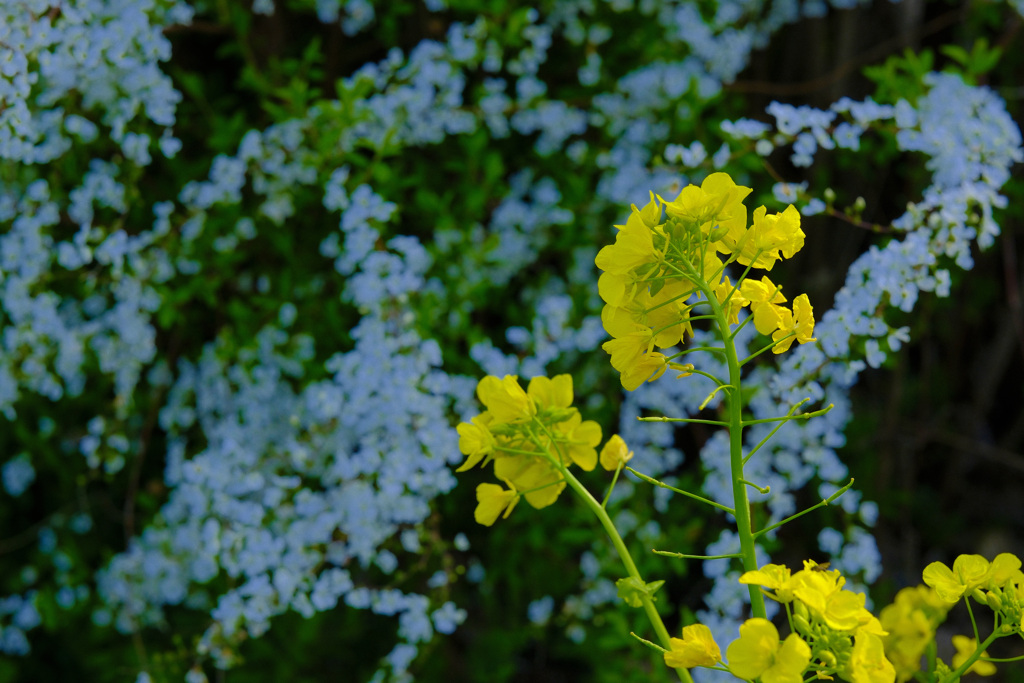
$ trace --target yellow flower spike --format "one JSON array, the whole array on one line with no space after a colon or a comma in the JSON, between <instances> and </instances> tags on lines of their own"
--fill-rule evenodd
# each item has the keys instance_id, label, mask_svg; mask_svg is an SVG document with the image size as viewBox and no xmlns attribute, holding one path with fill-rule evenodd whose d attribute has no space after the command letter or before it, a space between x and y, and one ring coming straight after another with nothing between
<instances>
[{"instance_id":1,"label":"yellow flower spike","mask_svg":"<svg viewBox=\"0 0 1024 683\"><path fill-rule=\"evenodd\" d=\"M573 386L571 374L562 374L551 378L540 376L532 378L528 384L527 395L536 402L538 408L545 409L565 409L571 407L573 400Z\"/></svg>"},{"instance_id":2,"label":"yellow flower spike","mask_svg":"<svg viewBox=\"0 0 1024 683\"><path fill-rule=\"evenodd\" d=\"M877 635L866 633L858 635L855 639L849 660L842 676L852 683L893 683L896 678L896 672L892 663L886 658L882 641Z\"/></svg>"},{"instance_id":3,"label":"yellow flower spike","mask_svg":"<svg viewBox=\"0 0 1024 683\"><path fill-rule=\"evenodd\" d=\"M701 232L706 236L715 230L725 233L725 240L736 240L741 237L746 227L746 208L742 201L753 189L737 185L727 173L714 173L705 178L700 187L693 185L686 186L672 202L665 203L665 211L667 215L699 226Z\"/></svg>"},{"instance_id":4,"label":"yellow flower spike","mask_svg":"<svg viewBox=\"0 0 1024 683\"><path fill-rule=\"evenodd\" d=\"M952 640L953 646L957 651L952 660L952 669L958 669L977 650L977 640L963 635L953 635ZM990 676L996 673L997 669L993 662L983 661L979 659L967 669L967 673L974 673L981 676ZM988 657L987 651L982 653L981 657Z\"/></svg>"},{"instance_id":5,"label":"yellow flower spike","mask_svg":"<svg viewBox=\"0 0 1024 683\"><path fill-rule=\"evenodd\" d=\"M494 524L499 517L507 518L518 501L518 494L513 485L506 481L511 490L507 490L496 484L479 484L476 491L478 503L474 515L476 521L481 525L490 526Z\"/></svg>"},{"instance_id":6,"label":"yellow flower spike","mask_svg":"<svg viewBox=\"0 0 1024 683\"><path fill-rule=\"evenodd\" d=\"M664 653L664 661L670 668L692 668L700 666L711 667L721 661L721 652L709 628L702 624L693 624L682 628L682 639L676 638L670 638L670 650Z\"/></svg>"},{"instance_id":7,"label":"yellow flower spike","mask_svg":"<svg viewBox=\"0 0 1024 683\"><path fill-rule=\"evenodd\" d=\"M775 626L768 620L761 618L751 618L740 626L740 638L727 647L728 668L736 677L747 680L761 678L762 683L801 683L803 673L810 663L811 655L810 647L797 634L791 634L780 644L778 632Z\"/></svg>"},{"instance_id":8,"label":"yellow flower spike","mask_svg":"<svg viewBox=\"0 0 1024 683\"><path fill-rule=\"evenodd\" d=\"M653 382L664 374L668 366L668 360L666 356L657 352L643 354L635 364L620 371L620 382L626 390L633 391L646 382Z\"/></svg>"},{"instance_id":9,"label":"yellow flower spike","mask_svg":"<svg viewBox=\"0 0 1024 683\"><path fill-rule=\"evenodd\" d=\"M456 427L459 435L459 447L461 452L468 456L466 462L455 471L462 472L470 469L483 460L486 455L493 453L497 443L487 426L494 418L486 412L472 418L470 423L461 423Z\"/></svg>"},{"instance_id":10,"label":"yellow flower spike","mask_svg":"<svg viewBox=\"0 0 1024 683\"><path fill-rule=\"evenodd\" d=\"M599 459L601 465L605 470L614 471L621 465L623 466L631 460L634 454L628 447L620 435L614 434L609 439L601 450Z\"/></svg>"},{"instance_id":11,"label":"yellow flower spike","mask_svg":"<svg viewBox=\"0 0 1024 683\"><path fill-rule=\"evenodd\" d=\"M586 471L592 471L596 466L598 457L595 447L600 443L602 436L600 425L594 421L583 421L577 411L570 419L557 425L558 430L564 434L569 442L566 448L566 452L571 461Z\"/></svg>"},{"instance_id":12,"label":"yellow flower spike","mask_svg":"<svg viewBox=\"0 0 1024 683\"><path fill-rule=\"evenodd\" d=\"M519 384L517 376L507 375L500 380L495 376L488 375L481 379L477 388L477 395L479 399L493 416L495 425L531 418L536 412L536 406Z\"/></svg>"}]
</instances>

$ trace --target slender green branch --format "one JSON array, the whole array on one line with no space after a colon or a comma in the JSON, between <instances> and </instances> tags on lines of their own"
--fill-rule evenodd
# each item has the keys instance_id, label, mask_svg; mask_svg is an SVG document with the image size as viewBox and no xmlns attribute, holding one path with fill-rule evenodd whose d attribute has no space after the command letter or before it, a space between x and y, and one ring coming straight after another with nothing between
<instances>
[{"instance_id":1,"label":"slender green branch","mask_svg":"<svg viewBox=\"0 0 1024 683\"><path fill-rule=\"evenodd\" d=\"M824 408L808 413L803 413L772 418L768 418L749 420L743 422L744 426L775 422L783 422L791 420L801 419L805 420L814 417L826 414L834 408L834 404L830 404Z\"/></svg>"},{"instance_id":2,"label":"slender green branch","mask_svg":"<svg viewBox=\"0 0 1024 683\"><path fill-rule=\"evenodd\" d=\"M628 466L624 467L636 476L644 481L653 485L661 487L690 498L709 505L729 514L734 514L734 511L730 508L682 489L676 488L658 480L643 474Z\"/></svg>"},{"instance_id":3,"label":"slender green branch","mask_svg":"<svg viewBox=\"0 0 1024 683\"><path fill-rule=\"evenodd\" d=\"M850 482L827 498L816 504L802 511L788 517L774 524L764 528L754 533L754 537L758 537L802 516L818 508L826 506L832 503L852 487L855 481L852 477Z\"/></svg>"},{"instance_id":4,"label":"slender green branch","mask_svg":"<svg viewBox=\"0 0 1024 683\"><path fill-rule=\"evenodd\" d=\"M623 540L607 512L573 474L563 466L562 473L570 487L577 493L591 511L595 514L608 535L629 575L644 584L644 582ZM666 628L650 596L643 593L640 597L644 609L660 641L665 648L671 648L670 637ZM692 683L692 679L688 671L683 668L676 669L681 680L687 683Z\"/></svg>"},{"instance_id":5,"label":"slender green branch","mask_svg":"<svg viewBox=\"0 0 1024 683\"><path fill-rule=\"evenodd\" d=\"M602 509L606 509L607 503L609 500L618 478L623 467L623 463L620 461L617 465L615 472L614 472L612 481L604 498L601 504Z\"/></svg>"},{"instance_id":6,"label":"slender green branch","mask_svg":"<svg viewBox=\"0 0 1024 683\"><path fill-rule=\"evenodd\" d=\"M630 635L642 643L650 648L663 654L670 651L669 650L639 636L635 633L631 631Z\"/></svg>"},{"instance_id":7,"label":"slender green branch","mask_svg":"<svg viewBox=\"0 0 1024 683\"><path fill-rule=\"evenodd\" d=\"M725 384L721 384L716 387L698 407L698 411L703 410L713 398L718 391L726 389L736 389L731 385Z\"/></svg>"},{"instance_id":8,"label":"slender green branch","mask_svg":"<svg viewBox=\"0 0 1024 683\"><path fill-rule=\"evenodd\" d=\"M740 366L746 365L747 363L763 353L771 349L783 340L776 341L774 339L772 342L761 348L745 358L740 362ZM747 319L753 319L752 315ZM795 332L791 334L795 335Z\"/></svg>"},{"instance_id":9,"label":"slender green branch","mask_svg":"<svg viewBox=\"0 0 1024 683\"><path fill-rule=\"evenodd\" d=\"M783 425L786 421L781 421L749 452L743 461L744 465L760 448L766 444ZM807 402L811 400L810 398L806 398L793 406L790 410L786 417L792 417L796 410Z\"/></svg>"},{"instance_id":10,"label":"slender green branch","mask_svg":"<svg viewBox=\"0 0 1024 683\"><path fill-rule=\"evenodd\" d=\"M664 551L653 549L652 552L658 555L675 558L684 559L712 560L719 559L734 559L742 557L739 553L735 553L720 555L698 555L679 553L668 551Z\"/></svg>"},{"instance_id":11,"label":"slender green branch","mask_svg":"<svg viewBox=\"0 0 1024 683\"><path fill-rule=\"evenodd\" d=\"M976 647L975 652L970 655L956 670L951 672L947 677L942 680L942 683L950 683L961 680L962 677L981 656L988 646L998 638L1004 635L997 630L991 634L981 643Z\"/></svg>"},{"instance_id":12,"label":"slender green branch","mask_svg":"<svg viewBox=\"0 0 1024 683\"><path fill-rule=\"evenodd\" d=\"M744 484L753 488L762 494L768 494L770 491L770 486L766 486L762 487L756 484L745 479L739 480Z\"/></svg>"},{"instance_id":13,"label":"slender green branch","mask_svg":"<svg viewBox=\"0 0 1024 683\"><path fill-rule=\"evenodd\" d=\"M721 426L729 426L728 422L717 420L702 419L694 418L670 418L662 416L652 416L650 417L637 417L638 421L651 422L677 422L686 423L711 424Z\"/></svg>"}]
</instances>

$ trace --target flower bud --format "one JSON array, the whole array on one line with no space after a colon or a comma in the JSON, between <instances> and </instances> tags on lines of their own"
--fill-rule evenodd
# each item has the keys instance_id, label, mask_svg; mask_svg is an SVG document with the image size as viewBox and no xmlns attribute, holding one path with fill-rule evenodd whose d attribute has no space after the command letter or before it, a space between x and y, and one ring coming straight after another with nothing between
<instances>
[{"instance_id":1,"label":"flower bud","mask_svg":"<svg viewBox=\"0 0 1024 683\"><path fill-rule=\"evenodd\" d=\"M811 635L811 627L806 617L798 614L793 615L793 622L795 630L799 633L805 635Z\"/></svg>"},{"instance_id":2,"label":"flower bud","mask_svg":"<svg viewBox=\"0 0 1024 683\"><path fill-rule=\"evenodd\" d=\"M992 610L997 612L1001 611L1003 606L999 596L993 592L987 592L984 594L985 602Z\"/></svg>"},{"instance_id":3,"label":"flower bud","mask_svg":"<svg viewBox=\"0 0 1024 683\"><path fill-rule=\"evenodd\" d=\"M818 653L818 658L824 665L826 667L834 669L837 668L838 664L837 660L834 654L827 650L825 650Z\"/></svg>"},{"instance_id":4,"label":"flower bud","mask_svg":"<svg viewBox=\"0 0 1024 683\"><path fill-rule=\"evenodd\" d=\"M713 227L709 234L709 240L712 242L717 242L725 237L729 230L728 226L719 224Z\"/></svg>"}]
</instances>

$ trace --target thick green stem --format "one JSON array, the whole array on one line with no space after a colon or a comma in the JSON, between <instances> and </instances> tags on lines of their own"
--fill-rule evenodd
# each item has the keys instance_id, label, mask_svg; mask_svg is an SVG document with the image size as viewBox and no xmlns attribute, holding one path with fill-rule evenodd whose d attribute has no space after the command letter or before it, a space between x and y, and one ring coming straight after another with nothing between
<instances>
[{"instance_id":1,"label":"thick green stem","mask_svg":"<svg viewBox=\"0 0 1024 683\"><path fill-rule=\"evenodd\" d=\"M755 538L752 527L750 508L743 471L743 419L742 368L739 360L726 313L710 288L705 283L700 287L713 310L723 341L725 358L729 369L729 384L734 388L726 393L726 405L728 413L730 444L730 465L733 488L733 510L740 542L740 556L744 571L752 571L757 569ZM750 585L748 589L750 594L752 613L754 617L767 618L764 599L758 586Z\"/></svg>"},{"instance_id":2,"label":"thick green stem","mask_svg":"<svg viewBox=\"0 0 1024 683\"><path fill-rule=\"evenodd\" d=\"M598 519L611 540L629 576L643 582L635 563L632 558L630 553L607 512L601 505L568 469L564 469L563 474L568 484L579 496ZM651 623L659 640L664 648L671 649L670 636L663 622L654 605L651 596L641 596L643 608ZM687 683L692 683L692 679L688 671L683 667L676 670L681 680Z\"/></svg>"}]
</instances>

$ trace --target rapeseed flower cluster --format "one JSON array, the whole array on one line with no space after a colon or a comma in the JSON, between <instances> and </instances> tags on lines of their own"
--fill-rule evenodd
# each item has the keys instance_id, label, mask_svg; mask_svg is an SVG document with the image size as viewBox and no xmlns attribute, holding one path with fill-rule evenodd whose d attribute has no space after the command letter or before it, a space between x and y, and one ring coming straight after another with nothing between
<instances>
[{"instance_id":1,"label":"rapeseed flower cluster","mask_svg":"<svg viewBox=\"0 0 1024 683\"><path fill-rule=\"evenodd\" d=\"M460 451L468 457L457 471L465 471L477 465L493 462L495 474L505 485L480 484L477 489L476 522L488 526L493 525L499 517L507 518L522 497L534 508L543 508L553 503L566 485L565 472L573 463L586 471L593 471L598 461L597 447L602 437L600 425L593 421L584 421L576 408L572 407L573 389L571 375L564 374L552 378L538 377L531 379L525 391L516 376L486 376L478 383L477 396L487 410L457 427ZM627 458L623 451L617 458Z\"/></svg>"},{"instance_id":2,"label":"rapeseed flower cluster","mask_svg":"<svg viewBox=\"0 0 1024 683\"><path fill-rule=\"evenodd\" d=\"M749 307L757 331L775 340L774 353L788 351L793 341L813 342L814 313L806 295L797 296L790 309L782 305L788 301L766 275L757 280L745 278L751 267L770 271L779 260L791 257L805 245L799 212L791 205L784 212L768 216L765 206L756 209L749 225L744 200L752 189L737 185L727 173L713 173L699 186L689 185L671 202L653 194L642 210L634 205L625 225L619 225L615 243L600 250L595 263L603 272L599 280L599 293L605 303L601 320L612 339L603 345L627 390L634 390L646 381L654 381L675 363L658 350L673 347L693 333L694 308L709 305L712 296L730 325L738 324L740 309ZM735 285L724 275L726 266L734 261L747 269ZM697 312L702 316L713 312L706 309Z\"/></svg>"},{"instance_id":3,"label":"rapeseed flower cluster","mask_svg":"<svg viewBox=\"0 0 1024 683\"><path fill-rule=\"evenodd\" d=\"M761 587L765 595L785 605L793 631L783 639L773 623L763 618L751 618L741 625L739 638L728 646L724 666L737 678L750 681L758 679L765 683L801 683L808 674L827 679L837 676L852 683L893 683L896 675L893 665L886 657L882 638L887 635L880 622L865 606L866 595L844 589L845 579L837 570L829 570L808 560L801 571L794 573L786 566L770 564L741 576L740 583ZM713 640L708 644L694 627L686 627L683 640L672 639L672 649L664 655L669 666L713 666L722 659Z\"/></svg>"}]
</instances>

